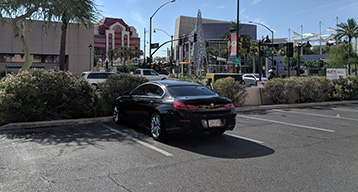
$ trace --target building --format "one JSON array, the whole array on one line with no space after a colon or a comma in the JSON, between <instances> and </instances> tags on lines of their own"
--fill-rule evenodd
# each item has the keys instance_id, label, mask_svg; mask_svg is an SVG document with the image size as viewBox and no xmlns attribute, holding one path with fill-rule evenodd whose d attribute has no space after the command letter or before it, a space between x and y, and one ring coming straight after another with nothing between
<instances>
[{"instance_id":1,"label":"building","mask_svg":"<svg viewBox=\"0 0 358 192\"><path fill-rule=\"evenodd\" d=\"M58 67L60 51L61 27L61 23L57 22L54 23L54 27L52 26L45 32L43 28L43 21L33 21L27 24L25 33L24 33L33 61L32 67L47 69L53 69ZM87 29L80 27L76 24L69 23L67 30L66 55L66 61L69 65L69 70L74 74L80 74L84 71L88 71L94 60L90 58L90 52L89 45L93 43L93 29ZM11 25L12 20L8 19L4 24L0 24L0 72L4 71L17 72L23 65L25 61L24 54L22 50L21 43L17 40L14 37Z\"/></svg>"},{"instance_id":2,"label":"building","mask_svg":"<svg viewBox=\"0 0 358 192\"><path fill-rule=\"evenodd\" d=\"M94 46L96 50L95 54L104 61L108 56L108 49L117 49L122 46L126 46L132 49L136 46L140 47L140 39L137 32L136 28L132 26L127 25L122 19L114 18L103 18L100 22L94 25Z\"/></svg>"},{"instance_id":3,"label":"building","mask_svg":"<svg viewBox=\"0 0 358 192\"><path fill-rule=\"evenodd\" d=\"M183 46L179 46L179 42L177 41L174 42L174 58L178 58L180 62L181 61L187 61L189 57L188 56L190 51L189 50L193 47L190 41L191 37L188 37L192 32L195 28L197 18L195 17L179 16L176 20L175 26L174 39L178 39L183 36L187 36L186 41L189 41L183 49ZM231 21L224 21L208 19L203 18L202 21L204 39L208 42L210 48L215 46L226 47L228 42L221 37L225 34L230 34L231 25ZM248 24L241 24L242 27L240 31L240 35L248 35L255 42L257 38L257 29L256 25ZM229 56L227 53L219 53L219 57L222 61L219 62L225 63L228 60ZM217 64L218 61L215 61L211 58L209 58L209 64Z\"/></svg>"}]
</instances>

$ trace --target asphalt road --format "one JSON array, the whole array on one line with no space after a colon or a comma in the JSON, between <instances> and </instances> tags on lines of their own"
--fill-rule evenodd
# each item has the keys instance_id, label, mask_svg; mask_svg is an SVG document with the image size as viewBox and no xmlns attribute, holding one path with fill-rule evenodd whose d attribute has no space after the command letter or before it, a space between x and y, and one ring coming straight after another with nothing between
<instances>
[{"instance_id":1,"label":"asphalt road","mask_svg":"<svg viewBox=\"0 0 358 192\"><path fill-rule=\"evenodd\" d=\"M126 125L116 125L112 123L104 123L59 127L12 132L0 132L0 191L150 191L266 191L358 191L358 104L301 108L275 109L242 113L237 114L237 125L233 132L227 132L222 136L215 137L205 134L171 135L166 142L156 142L151 139L146 131Z\"/></svg>"}]
</instances>

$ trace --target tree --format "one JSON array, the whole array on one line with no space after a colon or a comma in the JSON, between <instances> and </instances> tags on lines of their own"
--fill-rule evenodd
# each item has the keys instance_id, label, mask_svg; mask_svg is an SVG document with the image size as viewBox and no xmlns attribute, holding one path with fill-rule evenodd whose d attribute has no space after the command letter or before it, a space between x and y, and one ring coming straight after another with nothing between
<instances>
[{"instance_id":1,"label":"tree","mask_svg":"<svg viewBox=\"0 0 358 192\"><path fill-rule=\"evenodd\" d=\"M61 31L60 54L60 58L59 62L60 70L68 70L68 63L65 63L66 45L67 31L67 27L69 22L74 22L86 28L89 28L93 26L93 24L97 18L97 14L98 14L96 6L93 0L51 0L51 6L48 10L48 15L52 16L56 19L61 20L62 24L61 25Z\"/></svg>"},{"instance_id":2,"label":"tree","mask_svg":"<svg viewBox=\"0 0 358 192\"><path fill-rule=\"evenodd\" d=\"M117 51L120 58L121 57L123 62L124 66L127 59L131 54L131 49L129 47L125 46L121 46Z\"/></svg>"},{"instance_id":3,"label":"tree","mask_svg":"<svg viewBox=\"0 0 358 192\"><path fill-rule=\"evenodd\" d=\"M333 47L329 52L329 54L326 60L326 62L325 67L334 68L346 68L346 64L349 63L353 63L357 62L357 55L354 51L351 55L353 57L348 57L348 50L349 45L346 43L342 43L337 47Z\"/></svg>"},{"instance_id":4,"label":"tree","mask_svg":"<svg viewBox=\"0 0 358 192\"><path fill-rule=\"evenodd\" d=\"M44 9L48 6L48 1L42 0L9 0L0 2L0 20L4 20L4 17L12 18L11 24L13 32L14 38L15 39L20 41L22 48L23 53L24 51L25 57L25 62L23 67L18 71L20 72L28 70L32 64L32 59L30 53L24 34L27 25L23 23L29 20L35 19L42 18L46 19L46 17L40 14L39 10Z\"/></svg>"},{"instance_id":5,"label":"tree","mask_svg":"<svg viewBox=\"0 0 358 192\"><path fill-rule=\"evenodd\" d=\"M347 59L348 65L348 70L349 76L351 73L351 65L350 61L351 51L351 44L352 38L357 37L358 35L358 27L357 23L354 18L350 18L352 19L348 19L347 23L344 23L342 22L336 26L338 27L337 31L337 35L335 37L335 38L340 39L344 38L348 40L348 61Z\"/></svg>"}]
</instances>

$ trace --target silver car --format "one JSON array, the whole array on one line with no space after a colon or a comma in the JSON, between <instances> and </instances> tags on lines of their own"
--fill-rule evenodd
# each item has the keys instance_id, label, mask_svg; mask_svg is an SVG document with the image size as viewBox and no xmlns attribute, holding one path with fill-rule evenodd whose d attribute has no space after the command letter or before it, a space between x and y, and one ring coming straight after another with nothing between
<instances>
[{"instance_id":1,"label":"silver car","mask_svg":"<svg viewBox=\"0 0 358 192\"><path fill-rule=\"evenodd\" d=\"M243 79L242 83L246 85L257 85L257 83L259 80L259 74L244 74L242 78ZM263 84L267 81L269 80L267 78L262 76L261 79L262 84Z\"/></svg>"}]
</instances>

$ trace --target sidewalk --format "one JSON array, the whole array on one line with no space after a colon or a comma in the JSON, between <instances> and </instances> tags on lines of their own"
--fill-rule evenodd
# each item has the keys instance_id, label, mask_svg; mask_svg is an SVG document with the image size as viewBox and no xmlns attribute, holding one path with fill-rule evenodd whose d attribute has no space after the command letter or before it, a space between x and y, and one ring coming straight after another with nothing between
<instances>
[{"instance_id":1,"label":"sidewalk","mask_svg":"<svg viewBox=\"0 0 358 192\"><path fill-rule=\"evenodd\" d=\"M77 119L62 120L44 121L33 122L15 123L11 123L0 127L0 132L6 130L32 129L39 128L51 127L66 126L82 124L88 124L108 122L112 122L112 116L108 116L104 117L89 118ZM311 103L293 104L271 105L249 106L236 107L237 113L246 112L264 110L275 109L294 108L298 108L314 106L324 106L335 105L354 104L358 104L358 100L351 101L339 101L329 102Z\"/></svg>"}]
</instances>

